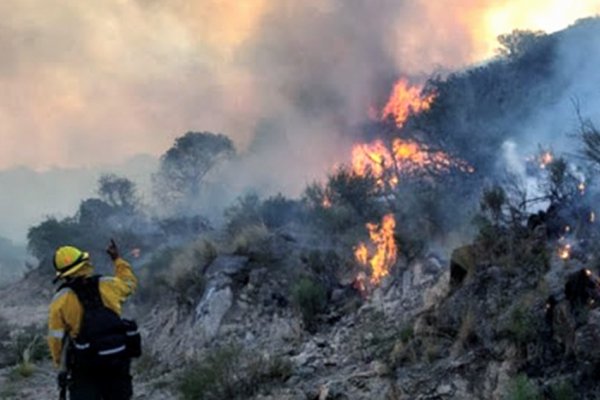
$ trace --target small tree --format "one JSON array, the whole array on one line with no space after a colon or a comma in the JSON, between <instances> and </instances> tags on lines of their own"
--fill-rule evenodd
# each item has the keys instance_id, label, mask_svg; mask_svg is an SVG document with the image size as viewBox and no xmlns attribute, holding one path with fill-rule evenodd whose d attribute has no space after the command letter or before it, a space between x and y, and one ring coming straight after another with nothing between
<instances>
[{"instance_id":1,"label":"small tree","mask_svg":"<svg viewBox=\"0 0 600 400\"><path fill-rule=\"evenodd\" d=\"M560 204L571 199L578 194L579 190L578 187L580 182L569 169L569 165L565 159L561 157L557 158L547 165L548 174L547 178L543 184L543 190L548 199L553 203Z\"/></svg>"},{"instance_id":2,"label":"small tree","mask_svg":"<svg viewBox=\"0 0 600 400\"><path fill-rule=\"evenodd\" d=\"M579 116L580 121L579 134L583 143L583 148L582 152L584 156L592 162L599 166L600 166L600 133L592 121L583 119Z\"/></svg>"},{"instance_id":3,"label":"small tree","mask_svg":"<svg viewBox=\"0 0 600 400\"><path fill-rule=\"evenodd\" d=\"M542 31L518 30L514 30L508 34L503 34L498 36L498 41L501 47L498 49L498 53L509 58L516 58L528 53L535 44L539 42L540 38L544 37L545 33Z\"/></svg>"}]
</instances>

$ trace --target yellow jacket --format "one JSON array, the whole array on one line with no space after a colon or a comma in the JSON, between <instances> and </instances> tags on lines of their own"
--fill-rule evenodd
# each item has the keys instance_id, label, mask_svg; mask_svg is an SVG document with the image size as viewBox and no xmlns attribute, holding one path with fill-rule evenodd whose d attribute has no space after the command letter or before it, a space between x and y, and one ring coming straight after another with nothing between
<instances>
[{"instance_id":1,"label":"yellow jacket","mask_svg":"<svg viewBox=\"0 0 600 400\"><path fill-rule=\"evenodd\" d=\"M83 308L74 292L68 288L62 288L54 297L49 308L48 331L48 343L55 366L59 367L62 348L63 338L67 334L72 338L76 337L79 332L83 314ZM100 278L99 289L104 305L121 316L123 302L136 290L137 280L129 263L121 258L114 260L115 276L104 276ZM93 268L89 265L84 267L72 276L88 276L92 274Z\"/></svg>"}]
</instances>

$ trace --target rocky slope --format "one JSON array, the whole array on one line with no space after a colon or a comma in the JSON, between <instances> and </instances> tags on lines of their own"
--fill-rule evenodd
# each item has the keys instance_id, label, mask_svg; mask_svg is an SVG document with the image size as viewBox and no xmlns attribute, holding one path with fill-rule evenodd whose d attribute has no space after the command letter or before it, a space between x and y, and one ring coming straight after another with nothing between
<instances>
[{"instance_id":1,"label":"rocky slope","mask_svg":"<svg viewBox=\"0 0 600 400\"><path fill-rule=\"evenodd\" d=\"M584 284L576 287L580 302L564 286L582 266L578 261L551 257L543 268L533 262L508 266L494 265L480 257L466 274L456 274L458 266L433 255L400 262L380 286L365 294L356 290L340 256L335 274L315 273L302 241L288 233L271 234L261 252L247 251L243 254L219 253L208 263L195 265L203 284L182 296L181 292L167 291L153 299L131 304L129 310L142 324L145 341L145 355L134 363L136 399L203 398L299 399L518 399L522 398L573 399L593 399L598 389L597 377L600 354L596 349L600 331L600 310L594 309L597 283L593 275L583 272ZM0 314L11 331L4 343L5 348L30 325L45 323L45 307L51 295L50 283L31 273L23 282L0 291ZM55 396L53 373L47 361L38 361L30 377L5 359L0 370L1 398L37 399ZM327 283L327 306L307 321L302 315L291 288L306 271Z\"/></svg>"}]
</instances>

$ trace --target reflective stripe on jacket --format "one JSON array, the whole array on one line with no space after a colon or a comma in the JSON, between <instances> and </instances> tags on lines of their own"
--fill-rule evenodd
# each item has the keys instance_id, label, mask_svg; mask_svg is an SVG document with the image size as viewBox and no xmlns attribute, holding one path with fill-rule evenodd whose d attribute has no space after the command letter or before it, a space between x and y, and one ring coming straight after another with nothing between
<instances>
[{"instance_id":1,"label":"reflective stripe on jacket","mask_svg":"<svg viewBox=\"0 0 600 400\"><path fill-rule=\"evenodd\" d=\"M62 348L62 341L65 335L75 338L79 332L83 314L83 308L76 295L70 288L64 288L55 294L49 308L48 331L48 343L55 366L59 367ZM104 276L100 278L99 289L104 305L121 315L123 302L136 290L137 280L129 263L119 257L114 261L115 271L115 276Z\"/></svg>"}]
</instances>

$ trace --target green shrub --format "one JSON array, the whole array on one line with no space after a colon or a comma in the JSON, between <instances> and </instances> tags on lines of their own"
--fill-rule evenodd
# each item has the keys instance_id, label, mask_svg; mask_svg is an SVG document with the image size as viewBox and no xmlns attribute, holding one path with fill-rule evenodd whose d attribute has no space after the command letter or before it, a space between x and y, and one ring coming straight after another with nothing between
<instances>
[{"instance_id":1,"label":"green shrub","mask_svg":"<svg viewBox=\"0 0 600 400\"><path fill-rule=\"evenodd\" d=\"M319 250L311 250L306 256L306 263L309 269L316 274L321 277L331 276L334 272L341 263L340 257L332 250L324 252Z\"/></svg>"},{"instance_id":2,"label":"green shrub","mask_svg":"<svg viewBox=\"0 0 600 400\"><path fill-rule=\"evenodd\" d=\"M526 375L521 374L511 380L508 390L506 400L541 400L542 396L539 388L534 383L530 381Z\"/></svg>"},{"instance_id":3,"label":"green shrub","mask_svg":"<svg viewBox=\"0 0 600 400\"><path fill-rule=\"evenodd\" d=\"M168 290L168 286L165 278L164 273L169 267L175 255L177 249L170 248L166 248L153 254L151 259L140 268L138 274L138 288L132 300L138 304L152 304L160 301Z\"/></svg>"},{"instance_id":4,"label":"green shrub","mask_svg":"<svg viewBox=\"0 0 600 400\"><path fill-rule=\"evenodd\" d=\"M552 400L574 400L577 398L577 394L574 388L570 382L567 381L557 382L551 385L551 390Z\"/></svg>"},{"instance_id":5,"label":"green shrub","mask_svg":"<svg viewBox=\"0 0 600 400\"><path fill-rule=\"evenodd\" d=\"M291 363L281 358L266 359L251 353L244 352L238 346L228 346L213 350L207 354L203 360L193 362L186 367L180 377L178 388L183 400L199 400L244 399L254 395L260 388L271 382L278 382L285 381L291 374Z\"/></svg>"},{"instance_id":6,"label":"green shrub","mask_svg":"<svg viewBox=\"0 0 600 400\"><path fill-rule=\"evenodd\" d=\"M536 331L533 319L529 312L522 305L518 305L513 310L510 315L507 328L510 337L519 345L525 344L536 336Z\"/></svg>"},{"instance_id":7,"label":"green shrub","mask_svg":"<svg viewBox=\"0 0 600 400\"><path fill-rule=\"evenodd\" d=\"M251 225L260 225L264 223L261 214L261 202L257 194L253 193L249 193L242 197L239 197L233 205L224 210L224 214L226 221L226 228L229 234L233 236L238 232L244 228Z\"/></svg>"},{"instance_id":8,"label":"green shrub","mask_svg":"<svg viewBox=\"0 0 600 400\"><path fill-rule=\"evenodd\" d=\"M414 329L412 325L407 325L401 329L399 334L400 338L400 340L404 343L406 343L413 338L414 334Z\"/></svg>"},{"instance_id":9,"label":"green shrub","mask_svg":"<svg viewBox=\"0 0 600 400\"><path fill-rule=\"evenodd\" d=\"M268 228L276 228L284 225L292 221L297 220L302 216L303 212L301 204L297 201L288 199L279 193L278 195L267 198L263 203L260 209L262 219Z\"/></svg>"},{"instance_id":10,"label":"green shrub","mask_svg":"<svg viewBox=\"0 0 600 400\"><path fill-rule=\"evenodd\" d=\"M49 357L49 351L44 339L46 333L44 328L40 326L36 326L32 325L21 330L8 342L6 351L7 351L9 355L8 360L10 364L31 364Z\"/></svg>"},{"instance_id":11,"label":"green shrub","mask_svg":"<svg viewBox=\"0 0 600 400\"><path fill-rule=\"evenodd\" d=\"M206 239L201 239L180 249L173 258L166 273L166 281L169 286L178 296L180 301L193 303L203 292L204 285L203 272L206 267L216 258L218 253L215 245L210 241Z\"/></svg>"},{"instance_id":12,"label":"green shrub","mask_svg":"<svg viewBox=\"0 0 600 400\"><path fill-rule=\"evenodd\" d=\"M310 331L314 330L316 326L316 321L319 314L325 311L327 304L327 295L325 287L320 283L309 278L303 277L292 287L292 295L293 303L301 313L305 327Z\"/></svg>"},{"instance_id":13,"label":"green shrub","mask_svg":"<svg viewBox=\"0 0 600 400\"><path fill-rule=\"evenodd\" d=\"M179 386L180 391L184 400L213 399L232 398L236 383L235 370L238 360L238 349L232 348L221 348L209 353L203 361L195 362L188 366L183 373L181 379Z\"/></svg>"},{"instance_id":14,"label":"green shrub","mask_svg":"<svg viewBox=\"0 0 600 400\"><path fill-rule=\"evenodd\" d=\"M253 224L240 227L233 236L231 241L233 248L233 253L238 254L250 255L253 253L264 253L268 252L267 245L267 241L270 235L268 230L265 225L261 223L262 224Z\"/></svg>"}]
</instances>

